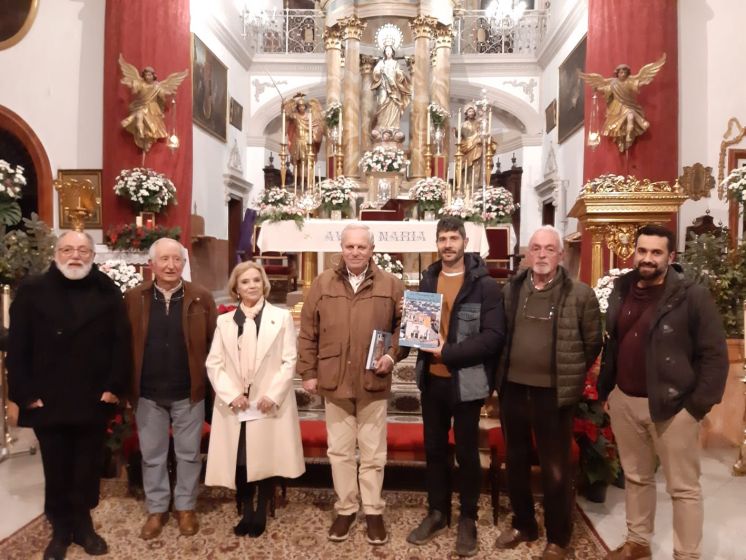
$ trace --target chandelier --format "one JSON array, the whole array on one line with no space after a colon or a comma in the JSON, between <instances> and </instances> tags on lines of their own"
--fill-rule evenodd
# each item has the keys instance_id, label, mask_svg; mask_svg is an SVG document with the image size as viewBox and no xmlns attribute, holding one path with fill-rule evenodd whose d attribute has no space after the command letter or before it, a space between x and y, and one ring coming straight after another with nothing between
<instances>
[{"instance_id":1,"label":"chandelier","mask_svg":"<svg viewBox=\"0 0 746 560\"><path fill-rule=\"evenodd\" d=\"M248 2L244 2L239 14L242 24L242 37L246 38L250 31L255 34L261 29L273 25L276 21L277 9L269 10L251 10L248 6Z\"/></svg>"},{"instance_id":2,"label":"chandelier","mask_svg":"<svg viewBox=\"0 0 746 560\"><path fill-rule=\"evenodd\" d=\"M488 21L493 28L509 28L514 26L522 17L526 9L526 3L522 0L492 0L485 10Z\"/></svg>"}]
</instances>

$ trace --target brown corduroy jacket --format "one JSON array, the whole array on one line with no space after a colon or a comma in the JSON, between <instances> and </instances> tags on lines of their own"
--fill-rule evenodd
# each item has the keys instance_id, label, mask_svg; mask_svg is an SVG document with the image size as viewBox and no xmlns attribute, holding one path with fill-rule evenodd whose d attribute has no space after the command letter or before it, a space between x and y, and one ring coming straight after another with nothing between
<instances>
[{"instance_id":1,"label":"brown corduroy jacket","mask_svg":"<svg viewBox=\"0 0 746 560\"><path fill-rule=\"evenodd\" d=\"M389 398L391 385L391 375L380 376L364 368L373 330L381 330L392 333L392 347L388 353L396 363L401 356L398 345L398 337L401 320L401 301L403 294L403 283L399 279L377 267L371 260L365 279L355 293L347 280L344 261L338 268L327 270L314 279L302 309L296 372L304 380L318 378L318 391L322 396L340 399L357 399L362 403Z\"/></svg>"},{"instance_id":2,"label":"brown corduroy jacket","mask_svg":"<svg viewBox=\"0 0 746 560\"><path fill-rule=\"evenodd\" d=\"M184 281L184 293L182 326L187 350L191 385L190 400L195 403L205 398L206 382L206 359L216 327L217 310L212 296L209 291L190 282ZM133 368L129 399L134 406L139 396L144 351L154 287L152 281L141 284L125 293L125 303L132 332L132 358Z\"/></svg>"}]
</instances>

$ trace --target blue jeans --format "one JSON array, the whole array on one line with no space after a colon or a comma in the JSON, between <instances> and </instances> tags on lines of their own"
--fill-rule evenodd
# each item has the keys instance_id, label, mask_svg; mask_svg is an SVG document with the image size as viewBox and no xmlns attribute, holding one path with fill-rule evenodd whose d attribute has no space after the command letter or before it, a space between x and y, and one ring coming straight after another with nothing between
<instances>
[{"instance_id":1,"label":"blue jeans","mask_svg":"<svg viewBox=\"0 0 746 560\"><path fill-rule=\"evenodd\" d=\"M200 449L202 428L204 421L204 400L194 403L187 399L175 401L165 406L143 397L138 400L136 411L136 418L142 461L143 485L146 497L146 505L149 513L160 513L168 511L171 495L167 464L169 445L169 427L172 427L176 462L176 482L174 490L174 510L182 511L195 509L202 462Z\"/></svg>"}]
</instances>

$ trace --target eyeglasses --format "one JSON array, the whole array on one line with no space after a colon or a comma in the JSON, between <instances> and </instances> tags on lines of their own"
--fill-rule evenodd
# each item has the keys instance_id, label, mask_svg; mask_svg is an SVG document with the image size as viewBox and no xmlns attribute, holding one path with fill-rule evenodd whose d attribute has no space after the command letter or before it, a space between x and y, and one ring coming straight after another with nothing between
<instances>
[{"instance_id":1,"label":"eyeglasses","mask_svg":"<svg viewBox=\"0 0 746 560\"><path fill-rule=\"evenodd\" d=\"M533 254L539 254L543 250L546 255L551 256L555 255L559 252L557 248L553 246L548 246L544 247L536 245L529 247L529 252Z\"/></svg>"},{"instance_id":2,"label":"eyeglasses","mask_svg":"<svg viewBox=\"0 0 746 560\"><path fill-rule=\"evenodd\" d=\"M85 258L89 257L93 254L92 250L86 247L82 247L74 248L76 247L65 246L57 249L58 253L66 257L72 256L76 251L81 257Z\"/></svg>"},{"instance_id":3,"label":"eyeglasses","mask_svg":"<svg viewBox=\"0 0 746 560\"><path fill-rule=\"evenodd\" d=\"M553 319L555 309L555 305L553 304L550 306L548 316L535 316L530 314L527 310L527 306L529 298L527 297L524 301L522 312L523 317L527 319L531 319L544 321L548 321Z\"/></svg>"}]
</instances>

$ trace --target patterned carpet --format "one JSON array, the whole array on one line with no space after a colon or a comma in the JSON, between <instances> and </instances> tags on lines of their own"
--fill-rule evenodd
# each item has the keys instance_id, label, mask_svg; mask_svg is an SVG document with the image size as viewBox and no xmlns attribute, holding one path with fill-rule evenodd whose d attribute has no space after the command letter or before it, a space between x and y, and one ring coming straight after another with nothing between
<instances>
[{"instance_id":1,"label":"patterned carpet","mask_svg":"<svg viewBox=\"0 0 746 560\"><path fill-rule=\"evenodd\" d=\"M186 558L266 560L277 559L346 559L436 560L458 558L454 553L455 527L420 548L406 543L405 536L419 522L425 511L425 494L418 492L393 491L384 493L387 504L385 517L390 534L389 544L374 548L365 541L364 517L360 517L349 540L342 543L332 543L325 537L333 514L333 493L327 489L288 488L288 504L278 509L276 519L269 519L266 533L257 539L234 537L232 527L237 521L232 491L203 487L199 502L201 531L193 537L181 537L172 518L159 538L146 542L137 537L144 518L144 504L127 494L127 482L119 480L105 480L102 486L102 501L93 514L96 528L109 544L110 552L105 558L120 560L149 560ZM508 524L507 498L502 498L499 528L492 527L489 513L489 497L482 495L480 506L483 518L479 520L480 559L539 559L545 543L542 539L529 546L524 544L511 551L497 551L493 544L499 530ZM0 543L0 558L7 560L24 560L39 558L50 536L50 527L41 515ZM579 560L597 560L605 556L607 549L581 512L577 509L570 557ZM67 559L89 558L78 545L71 545Z\"/></svg>"}]
</instances>

